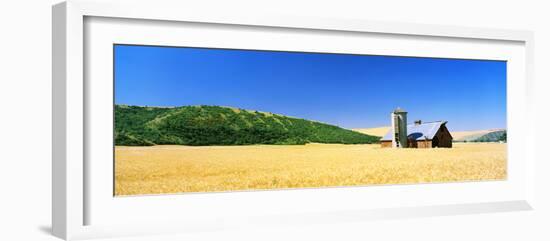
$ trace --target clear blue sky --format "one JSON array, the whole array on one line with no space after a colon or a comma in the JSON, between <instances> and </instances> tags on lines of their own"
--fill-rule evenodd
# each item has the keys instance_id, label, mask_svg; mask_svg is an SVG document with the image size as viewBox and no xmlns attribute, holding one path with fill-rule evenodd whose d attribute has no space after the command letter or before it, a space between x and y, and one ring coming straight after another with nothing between
<instances>
[{"instance_id":1,"label":"clear blue sky","mask_svg":"<svg viewBox=\"0 0 550 241\"><path fill-rule=\"evenodd\" d=\"M155 106L218 105L270 112L328 123L347 128L364 128L390 125L390 112L397 107L407 110L409 123L419 118L424 121L447 120L449 129L456 131L506 127L506 61L468 60L358 55L237 50L115 45L115 104Z\"/></svg>"}]
</instances>

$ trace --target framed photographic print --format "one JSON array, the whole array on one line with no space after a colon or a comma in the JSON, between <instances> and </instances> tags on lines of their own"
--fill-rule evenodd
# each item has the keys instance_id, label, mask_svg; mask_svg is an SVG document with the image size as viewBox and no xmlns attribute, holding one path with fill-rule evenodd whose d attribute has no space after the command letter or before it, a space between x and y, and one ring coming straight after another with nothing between
<instances>
[{"instance_id":1,"label":"framed photographic print","mask_svg":"<svg viewBox=\"0 0 550 241\"><path fill-rule=\"evenodd\" d=\"M301 52L114 44L114 94L115 196L196 192L212 192L245 190L442 182L506 180L506 61ZM392 106L406 106L410 113L400 108L392 110ZM406 120L417 117L412 124ZM423 121L419 117L431 118Z\"/></svg>"},{"instance_id":2,"label":"framed photographic print","mask_svg":"<svg viewBox=\"0 0 550 241\"><path fill-rule=\"evenodd\" d=\"M532 33L526 31L486 29L335 19L285 17L260 14L216 16L186 8L180 3L169 4L69 1L53 7L54 144L53 149L53 229L56 236L71 239L174 232L189 232L229 228L377 219L522 210L531 210L534 166L530 101L532 62ZM153 6L159 10L154 13L147 11Z\"/></svg>"}]
</instances>

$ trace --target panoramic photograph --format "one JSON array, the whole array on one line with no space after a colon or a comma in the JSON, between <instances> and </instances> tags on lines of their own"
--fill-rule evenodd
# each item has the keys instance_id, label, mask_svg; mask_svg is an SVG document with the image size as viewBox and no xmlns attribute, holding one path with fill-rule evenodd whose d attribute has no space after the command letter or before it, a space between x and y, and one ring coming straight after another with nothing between
<instances>
[{"instance_id":1,"label":"panoramic photograph","mask_svg":"<svg viewBox=\"0 0 550 241\"><path fill-rule=\"evenodd\" d=\"M506 61L300 52L130 45L115 44L114 51L114 196L160 194L268 190L302 188L314 188L506 180L507 175Z\"/></svg>"}]
</instances>

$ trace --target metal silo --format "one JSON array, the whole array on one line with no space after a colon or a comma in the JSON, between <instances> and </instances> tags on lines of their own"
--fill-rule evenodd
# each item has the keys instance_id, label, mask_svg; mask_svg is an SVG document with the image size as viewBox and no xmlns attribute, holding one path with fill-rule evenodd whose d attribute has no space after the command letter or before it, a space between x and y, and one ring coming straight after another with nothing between
<instances>
[{"instance_id":1,"label":"metal silo","mask_svg":"<svg viewBox=\"0 0 550 241\"><path fill-rule=\"evenodd\" d=\"M394 110L391 114L392 126L393 135L392 142L392 147L403 148L404 148L408 147L407 138L407 112L402 109L398 107L398 108Z\"/></svg>"}]
</instances>

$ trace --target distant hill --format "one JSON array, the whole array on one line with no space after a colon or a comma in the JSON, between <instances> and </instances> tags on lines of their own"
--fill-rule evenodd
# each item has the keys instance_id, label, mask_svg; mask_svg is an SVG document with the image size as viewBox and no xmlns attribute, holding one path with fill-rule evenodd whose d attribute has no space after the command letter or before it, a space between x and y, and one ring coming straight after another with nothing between
<instances>
[{"instance_id":1,"label":"distant hill","mask_svg":"<svg viewBox=\"0 0 550 241\"><path fill-rule=\"evenodd\" d=\"M489 142L506 141L506 130L502 129L491 129L487 130L465 131L450 131L454 142ZM385 127L366 128L352 129L355 131L374 136L382 137L390 130L390 126L383 126Z\"/></svg>"},{"instance_id":2,"label":"distant hill","mask_svg":"<svg viewBox=\"0 0 550 241\"><path fill-rule=\"evenodd\" d=\"M457 132L455 138L455 133L451 132L453 136L453 141L458 142L489 142L506 141L506 130L502 129L493 129L489 130L469 131Z\"/></svg>"},{"instance_id":3,"label":"distant hill","mask_svg":"<svg viewBox=\"0 0 550 241\"><path fill-rule=\"evenodd\" d=\"M387 127L383 127L367 128L363 128L353 129L353 130L364 134L371 135L375 136L382 137L390 130L390 127L388 125Z\"/></svg>"},{"instance_id":4,"label":"distant hill","mask_svg":"<svg viewBox=\"0 0 550 241\"><path fill-rule=\"evenodd\" d=\"M471 131L451 131L451 135L453 136L453 140L456 141L462 141L473 140L478 138L494 130L473 130Z\"/></svg>"},{"instance_id":5,"label":"distant hill","mask_svg":"<svg viewBox=\"0 0 550 241\"><path fill-rule=\"evenodd\" d=\"M341 128L333 125L275 114L227 107L213 106L187 106L170 108L115 105L115 145L144 146L162 144L193 145L238 145L261 144L304 144L313 142L322 143L360 144L375 143L381 138Z\"/></svg>"},{"instance_id":6,"label":"distant hill","mask_svg":"<svg viewBox=\"0 0 550 241\"><path fill-rule=\"evenodd\" d=\"M507 138L507 134L506 130L496 130L498 131L493 131L476 138L470 140L466 140L466 141L471 142L495 142L502 141L506 142Z\"/></svg>"}]
</instances>

